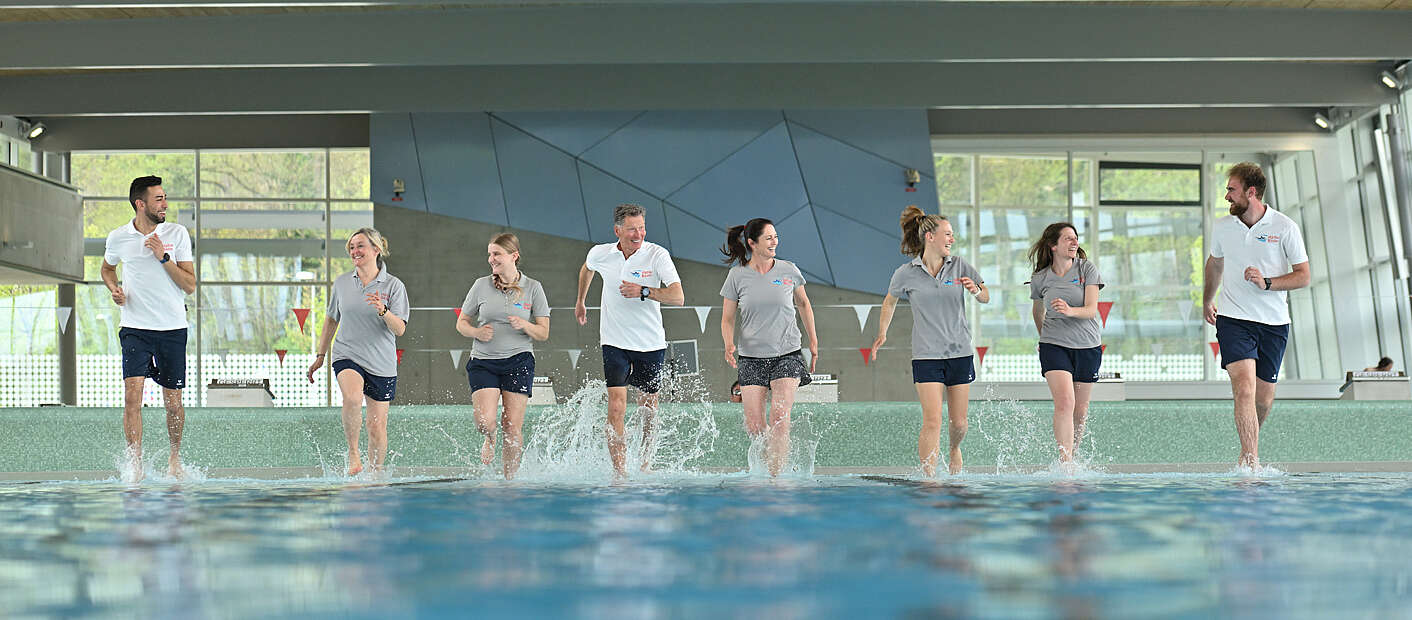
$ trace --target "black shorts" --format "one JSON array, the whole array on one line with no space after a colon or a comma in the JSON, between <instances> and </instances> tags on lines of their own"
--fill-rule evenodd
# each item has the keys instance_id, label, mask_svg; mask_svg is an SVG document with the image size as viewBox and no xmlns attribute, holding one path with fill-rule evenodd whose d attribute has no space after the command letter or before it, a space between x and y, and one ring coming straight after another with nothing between
<instances>
[{"instance_id":1,"label":"black shorts","mask_svg":"<svg viewBox=\"0 0 1412 620\"><path fill-rule=\"evenodd\" d=\"M1042 374L1057 370L1069 372L1076 383L1093 383L1098 381L1098 375L1102 357L1102 346L1078 349L1047 343L1039 343L1039 352Z\"/></svg>"},{"instance_id":2,"label":"black shorts","mask_svg":"<svg viewBox=\"0 0 1412 620\"><path fill-rule=\"evenodd\" d=\"M1254 359L1256 363L1256 375L1259 380L1269 383L1276 383L1288 337L1289 325L1272 325L1217 315L1216 329L1221 361L1220 365L1223 370L1231 363L1245 359Z\"/></svg>"},{"instance_id":3,"label":"black shorts","mask_svg":"<svg viewBox=\"0 0 1412 620\"><path fill-rule=\"evenodd\" d=\"M472 358L468 362L466 369L472 393L484 389L491 388L531 396L535 365L535 359L531 352L523 352L507 358L495 359Z\"/></svg>"},{"instance_id":4,"label":"black shorts","mask_svg":"<svg viewBox=\"0 0 1412 620\"><path fill-rule=\"evenodd\" d=\"M963 357L944 359L922 359L912 360L913 383L942 383L948 386L960 385L972 383L975 378L973 355L968 355Z\"/></svg>"},{"instance_id":5,"label":"black shorts","mask_svg":"<svg viewBox=\"0 0 1412 620\"><path fill-rule=\"evenodd\" d=\"M773 379L798 378L800 387L808 384L812 381L800 349L796 351L772 358L762 358L739 356L737 361L738 381L741 386L754 386L769 387Z\"/></svg>"},{"instance_id":6,"label":"black shorts","mask_svg":"<svg viewBox=\"0 0 1412 620\"><path fill-rule=\"evenodd\" d=\"M665 349L645 352L621 349L610 345L602 345L603 360L605 379L608 387L622 387L630 385L645 393L654 394L660 390L661 372L665 356Z\"/></svg>"},{"instance_id":7,"label":"black shorts","mask_svg":"<svg viewBox=\"0 0 1412 620\"><path fill-rule=\"evenodd\" d=\"M393 400L395 393L397 380L396 376L388 377L373 375L369 373L359 365L349 359L342 359L332 362L332 369L336 377L345 370L352 370L358 373L363 379L363 394L368 398L375 401L386 402Z\"/></svg>"},{"instance_id":8,"label":"black shorts","mask_svg":"<svg viewBox=\"0 0 1412 620\"><path fill-rule=\"evenodd\" d=\"M124 378L141 377L151 377L160 387L176 390L183 389L185 384L187 329L163 330L150 330L122 327L119 333Z\"/></svg>"}]
</instances>

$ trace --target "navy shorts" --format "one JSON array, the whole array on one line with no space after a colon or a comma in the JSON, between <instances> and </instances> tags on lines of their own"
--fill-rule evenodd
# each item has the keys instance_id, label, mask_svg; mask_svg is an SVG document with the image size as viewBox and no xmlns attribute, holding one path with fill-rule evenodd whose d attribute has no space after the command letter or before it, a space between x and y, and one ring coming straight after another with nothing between
<instances>
[{"instance_id":1,"label":"navy shorts","mask_svg":"<svg viewBox=\"0 0 1412 620\"><path fill-rule=\"evenodd\" d=\"M531 396L535 365L535 359L531 352L523 352L507 358L493 359L471 358L466 368L472 393L484 389L491 388Z\"/></svg>"},{"instance_id":2,"label":"navy shorts","mask_svg":"<svg viewBox=\"0 0 1412 620\"><path fill-rule=\"evenodd\" d=\"M176 390L183 389L185 384L187 329L165 330L148 330L124 327L119 332L124 378L139 377L151 377L160 387Z\"/></svg>"},{"instance_id":3,"label":"navy shorts","mask_svg":"<svg viewBox=\"0 0 1412 620\"><path fill-rule=\"evenodd\" d=\"M341 359L332 362L332 369L336 377L345 370L352 370L358 373L363 379L363 394L368 398L375 401L386 402L393 400L395 393L397 380L396 376L387 377L370 374L359 365L349 359Z\"/></svg>"},{"instance_id":4,"label":"navy shorts","mask_svg":"<svg viewBox=\"0 0 1412 620\"><path fill-rule=\"evenodd\" d=\"M972 383L975 379L974 362L974 356L970 355L962 357L945 359L912 359L912 370L914 383L942 383L948 386L960 385Z\"/></svg>"},{"instance_id":5,"label":"navy shorts","mask_svg":"<svg viewBox=\"0 0 1412 620\"><path fill-rule=\"evenodd\" d=\"M645 393L654 394L660 390L661 372L665 356L665 349L643 352L622 349L608 345L602 345L604 371L607 387L622 387L630 385Z\"/></svg>"},{"instance_id":6,"label":"navy shorts","mask_svg":"<svg viewBox=\"0 0 1412 620\"><path fill-rule=\"evenodd\" d=\"M1256 375L1259 380L1276 384L1288 336L1289 325L1271 325L1218 315L1216 322L1217 339L1219 344L1222 370L1230 363L1246 359L1254 359L1256 364Z\"/></svg>"},{"instance_id":7,"label":"navy shorts","mask_svg":"<svg viewBox=\"0 0 1412 620\"><path fill-rule=\"evenodd\" d=\"M762 358L739 356L737 364L739 386L753 386L770 387L772 381L777 379L794 378L799 380L799 386L807 385L812 381L800 349L780 356L771 358Z\"/></svg>"},{"instance_id":8,"label":"navy shorts","mask_svg":"<svg viewBox=\"0 0 1412 620\"><path fill-rule=\"evenodd\" d=\"M1102 357L1102 346L1082 349L1064 347L1050 343L1039 343L1039 352L1042 374L1057 370L1069 372L1076 383L1097 383Z\"/></svg>"}]
</instances>

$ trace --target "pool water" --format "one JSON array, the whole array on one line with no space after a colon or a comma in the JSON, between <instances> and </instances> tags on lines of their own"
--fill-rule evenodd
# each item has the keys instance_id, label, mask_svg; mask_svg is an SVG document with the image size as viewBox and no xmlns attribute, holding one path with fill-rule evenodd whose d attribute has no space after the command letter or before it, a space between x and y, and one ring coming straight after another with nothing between
<instances>
[{"instance_id":1,"label":"pool water","mask_svg":"<svg viewBox=\"0 0 1412 620\"><path fill-rule=\"evenodd\" d=\"M776 618L938 616L1026 618L1079 617L1409 617L1412 613L1412 474L1276 474L1195 474L970 475L940 480L871 476L803 476L773 480L747 474L649 476L623 484L403 478L383 483L329 479L266 481L0 483L0 616L249 617L767 617Z\"/></svg>"}]
</instances>

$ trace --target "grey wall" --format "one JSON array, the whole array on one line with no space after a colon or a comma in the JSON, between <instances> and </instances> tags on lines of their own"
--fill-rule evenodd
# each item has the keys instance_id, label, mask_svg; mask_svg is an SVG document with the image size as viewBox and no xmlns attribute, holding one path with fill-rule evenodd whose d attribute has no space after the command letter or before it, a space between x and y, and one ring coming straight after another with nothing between
<instances>
[{"instance_id":1,"label":"grey wall","mask_svg":"<svg viewBox=\"0 0 1412 620\"><path fill-rule=\"evenodd\" d=\"M376 206L375 225L391 242L390 272L405 281L413 308L441 308L434 310L414 310L405 335L398 342L405 351L399 374L399 404L469 404L469 396L464 367L468 353L462 354L454 366L449 351L470 349L470 341L456 332L451 307L458 307L473 280L489 273L485 260L485 246L493 234L506 230L517 233L522 243L522 271L543 282L551 307L551 338L536 345L537 375L554 377L561 401L588 380L602 378L597 311L590 309L588 325L579 327L572 314L578 269L592 243L519 229L393 207ZM911 311L900 305L881 360L866 366L858 349L870 345L877 329L877 307L871 309L865 328L860 331L856 313L848 304L877 304L881 297L812 283L806 287L814 307L821 343L818 372L839 375L841 399L851 401L914 400L910 377ZM676 259L689 306L712 306L704 334L694 310L664 307L664 320L668 340L697 339L704 383L713 399L724 400L735 373L722 359L719 289L727 271L723 265ZM893 244L865 248L900 265L904 260ZM589 307L596 306L602 280L596 277L587 298ZM793 248L788 238L781 244L781 258L791 259ZM655 239L661 222L648 219L648 239ZM572 366L568 349L583 350L576 369ZM611 221L594 222L601 229L611 229ZM719 239L704 239L718 244L725 239L722 232Z\"/></svg>"}]
</instances>

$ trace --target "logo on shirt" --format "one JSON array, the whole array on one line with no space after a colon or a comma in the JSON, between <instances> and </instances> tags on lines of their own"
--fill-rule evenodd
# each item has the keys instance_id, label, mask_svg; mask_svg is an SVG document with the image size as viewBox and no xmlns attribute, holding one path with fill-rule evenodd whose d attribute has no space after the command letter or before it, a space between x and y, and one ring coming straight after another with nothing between
<instances>
[{"instance_id":1,"label":"logo on shirt","mask_svg":"<svg viewBox=\"0 0 1412 620\"><path fill-rule=\"evenodd\" d=\"M1081 279L1077 278L1071 280L1071 284L1077 284L1075 285L1081 284Z\"/></svg>"},{"instance_id":2,"label":"logo on shirt","mask_svg":"<svg viewBox=\"0 0 1412 620\"><path fill-rule=\"evenodd\" d=\"M630 272L633 277L638 278L648 278L652 276L653 272L652 270L635 270Z\"/></svg>"},{"instance_id":3,"label":"logo on shirt","mask_svg":"<svg viewBox=\"0 0 1412 620\"><path fill-rule=\"evenodd\" d=\"M794 284L792 278L788 278L778 279L778 278L774 280L773 279L772 284L776 285L793 286Z\"/></svg>"},{"instance_id":4,"label":"logo on shirt","mask_svg":"<svg viewBox=\"0 0 1412 620\"><path fill-rule=\"evenodd\" d=\"M1264 243L1274 244L1278 244L1280 241L1280 236L1275 234L1263 234L1257 237L1257 241Z\"/></svg>"},{"instance_id":5,"label":"logo on shirt","mask_svg":"<svg viewBox=\"0 0 1412 620\"><path fill-rule=\"evenodd\" d=\"M531 310L532 304L528 302L517 302L512 305L517 309L521 309L527 312Z\"/></svg>"},{"instance_id":6,"label":"logo on shirt","mask_svg":"<svg viewBox=\"0 0 1412 620\"><path fill-rule=\"evenodd\" d=\"M949 279L943 281L944 286L945 285L954 285L956 281Z\"/></svg>"}]
</instances>

